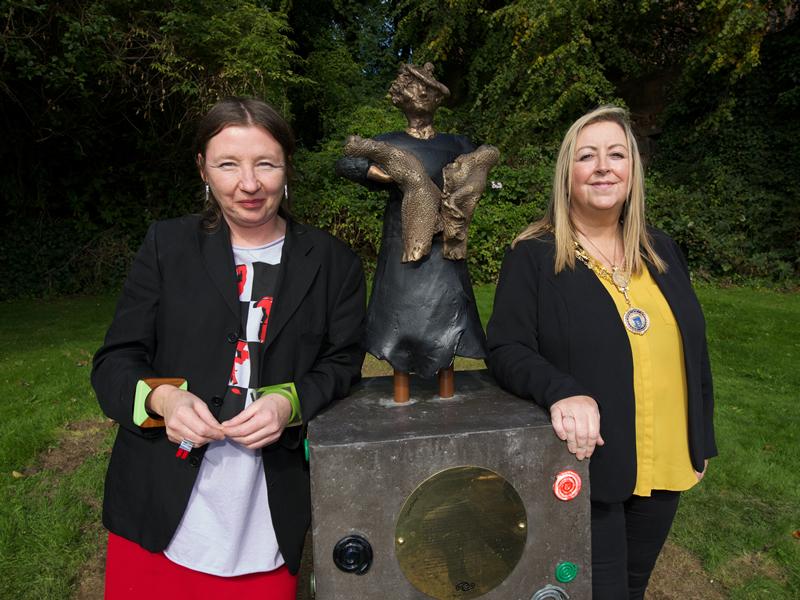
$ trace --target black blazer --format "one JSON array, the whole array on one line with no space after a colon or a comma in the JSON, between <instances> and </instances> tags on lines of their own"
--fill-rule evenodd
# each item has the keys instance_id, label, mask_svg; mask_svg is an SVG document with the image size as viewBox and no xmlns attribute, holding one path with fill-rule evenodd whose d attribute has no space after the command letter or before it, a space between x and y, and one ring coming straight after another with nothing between
<instances>
[{"instance_id":1,"label":"black blazer","mask_svg":"<svg viewBox=\"0 0 800 600\"><path fill-rule=\"evenodd\" d=\"M120 424L110 461L105 486L103 522L108 529L154 552L163 550L171 540L186 507L206 447L195 449L187 461L175 458L176 445L168 441L164 429L142 429L131 422L136 381L154 376L187 378L189 390L204 400L218 418L233 363L241 316L229 229L224 224L213 233L204 232L196 215L152 224L132 265L104 343L94 357L92 382L103 411ZM346 395L352 383L359 378L364 354L360 347L365 310L365 284L360 259L341 242L319 230L289 221L279 269L276 298L272 308L262 360L261 386L295 381L305 423L332 401ZM287 428L279 441L262 449L272 518L280 550L291 572L297 572L305 534L310 521L309 478L302 445L303 428Z\"/></svg>"},{"instance_id":2,"label":"black blazer","mask_svg":"<svg viewBox=\"0 0 800 600\"><path fill-rule=\"evenodd\" d=\"M551 234L542 238L522 241L505 256L496 293L493 314L488 325L489 365L492 373L502 387L547 409L556 401L574 395L589 395L597 401L601 415L601 433L606 443L596 448L590 463L591 499L604 502L619 502L630 497L636 482L635 409L632 354L626 331L611 297L593 272L578 260L574 268L554 275L554 242ZM648 263L648 268L673 312L682 337L688 393L688 423L690 456L695 469L702 472L704 460L717 454L713 426L713 394L702 310L692 288L687 265L676 243L662 232L651 230L655 250L668 265L666 273L659 273Z\"/></svg>"}]
</instances>

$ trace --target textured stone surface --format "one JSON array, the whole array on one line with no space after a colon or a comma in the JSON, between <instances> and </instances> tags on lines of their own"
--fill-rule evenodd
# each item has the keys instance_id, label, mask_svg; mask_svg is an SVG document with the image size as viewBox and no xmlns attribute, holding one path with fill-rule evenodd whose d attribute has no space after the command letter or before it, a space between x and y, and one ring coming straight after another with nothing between
<instances>
[{"instance_id":1,"label":"textured stone surface","mask_svg":"<svg viewBox=\"0 0 800 600\"><path fill-rule=\"evenodd\" d=\"M589 497L588 462L578 462L553 434L547 415L533 404L518 399L500 390L483 371L456 372L456 397L447 401L436 398L435 382L412 378L410 404L397 406L391 400L391 377L367 378L352 394L318 417L308 426L312 490L314 566L318 599L361 598L421 599L428 597L414 588L403 575L394 553L394 534L397 518L406 498L425 480L439 471L456 466L473 465L496 471L510 482L523 500L527 514L528 535L521 561L502 584L481 597L490 600L529 600L533 593L548 583L563 586L573 599L590 598ZM369 572L360 576L340 572L330 559L336 541L353 532L369 539L375 559ZM566 469L576 470L583 480L583 492L572 502L559 501L552 492L555 475ZM578 564L579 574L573 582L560 585L555 578L555 565L564 560ZM460 598L455 589L451 598Z\"/></svg>"}]
</instances>

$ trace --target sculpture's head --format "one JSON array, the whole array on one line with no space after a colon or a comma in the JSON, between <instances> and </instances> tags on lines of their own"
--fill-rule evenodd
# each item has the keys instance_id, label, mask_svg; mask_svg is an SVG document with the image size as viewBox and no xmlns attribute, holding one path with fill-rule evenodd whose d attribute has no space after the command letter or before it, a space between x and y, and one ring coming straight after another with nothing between
<instances>
[{"instance_id":1,"label":"sculpture's head","mask_svg":"<svg viewBox=\"0 0 800 600\"><path fill-rule=\"evenodd\" d=\"M415 116L432 115L446 97L450 95L449 89L443 84L435 79L434 68L431 63L427 63L422 67L418 67L412 64L402 64L396 78L391 85L389 91L389 96L394 106L400 109L407 117L411 115Z\"/></svg>"}]
</instances>

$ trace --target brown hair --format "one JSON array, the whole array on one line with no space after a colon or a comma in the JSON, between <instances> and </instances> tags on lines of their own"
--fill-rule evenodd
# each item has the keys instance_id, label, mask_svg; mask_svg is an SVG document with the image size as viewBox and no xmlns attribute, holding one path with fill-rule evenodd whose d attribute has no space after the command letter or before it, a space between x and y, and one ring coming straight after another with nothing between
<instances>
[{"instance_id":1,"label":"brown hair","mask_svg":"<svg viewBox=\"0 0 800 600\"><path fill-rule=\"evenodd\" d=\"M195 138L195 155L199 154L204 161L207 147L210 140L226 127L235 125L242 126L259 126L266 130L281 146L284 156L287 182L291 181L293 174L292 158L295 148L295 139L291 128L285 119L270 105L259 99L247 97L228 97L217 102L198 123ZM209 230L217 229L222 219L222 214L219 204L212 194L208 194L203 208L202 217L203 226ZM279 212L284 217L289 215L289 199L288 194L282 200Z\"/></svg>"},{"instance_id":2,"label":"brown hair","mask_svg":"<svg viewBox=\"0 0 800 600\"><path fill-rule=\"evenodd\" d=\"M540 219L532 223L513 240L512 247L522 240L539 237L551 231L555 238L555 274L567 267L574 268L575 264L574 242L577 236L569 215L569 195L572 183L572 171L577 137L586 126L600 122L613 122L618 124L624 131L631 159L631 171L629 179L627 197L621 217L623 228L623 241L625 256L625 268L628 272L639 273L644 266L643 259L650 261L660 273L666 271L666 263L656 254L646 227L644 177L641 158L636 140L631 127L627 111L619 107L607 105L595 109L584 115L571 125L562 142L556 164L551 197L546 214Z\"/></svg>"}]
</instances>

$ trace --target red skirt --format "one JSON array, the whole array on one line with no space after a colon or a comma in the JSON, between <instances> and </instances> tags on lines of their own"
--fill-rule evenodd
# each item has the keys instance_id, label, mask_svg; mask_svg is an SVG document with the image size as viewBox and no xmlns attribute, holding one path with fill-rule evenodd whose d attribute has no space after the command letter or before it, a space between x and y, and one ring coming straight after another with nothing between
<instances>
[{"instance_id":1,"label":"red skirt","mask_svg":"<svg viewBox=\"0 0 800 600\"><path fill-rule=\"evenodd\" d=\"M195 571L172 562L162 553L151 553L135 543L109 532L107 551L105 581L105 600L140 600L144 598L175 600L180 598L226 600L296 600L297 576L291 574L285 565L273 571L230 577L223 577Z\"/></svg>"}]
</instances>

